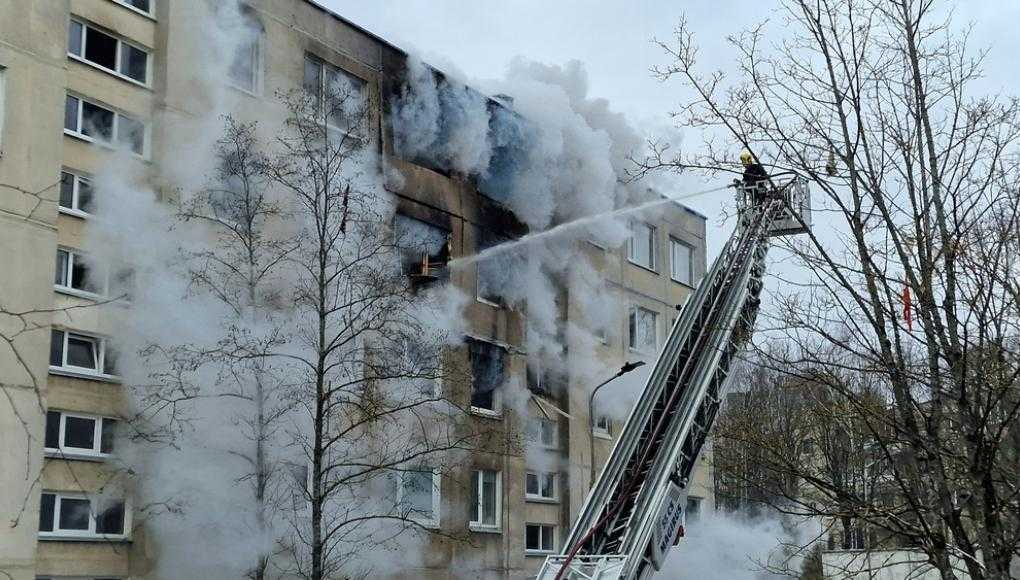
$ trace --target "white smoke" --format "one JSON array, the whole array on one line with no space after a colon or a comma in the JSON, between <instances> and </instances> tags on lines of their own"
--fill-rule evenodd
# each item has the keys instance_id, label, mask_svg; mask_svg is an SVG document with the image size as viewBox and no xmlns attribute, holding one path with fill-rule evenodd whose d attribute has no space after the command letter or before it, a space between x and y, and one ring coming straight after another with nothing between
<instances>
[{"instance_id":1,"label":"white smoke","mask_svg":"<svg viewBox=\"0 0 1020 580\"><path fill-rule=\"evenodd\" d=\"M654 578L664 580L777 580L790 577L790 572L799 572L803 555L799 548L818 536L811 533L817 527L803 523L791 529L775 519L752 521L738 519L721 512L703 514L698 521L688 522L686 536L669 554L663 568Z\"/></svg>"},{"instance_id":2,"label":"white smoke","mask_svg":"<svg viewBox=\"0 0 1020 580\"><path fill-rule=\"evenodd\" d=\"M128 307L108 308L123 347L135 344L188 344L199 347L215 344L230 313L212 297L194 290L180 258L202 248L211 233L198 225L175 222L173 207L162 202L184 200L207 184L215 166L214 145L224 129L219 115L242 111L241 116L261 119L260 131L273 133L283 118L282 109L262 102L255 108L247 96L224 85L230 58L205 58L206 54L231 55L250 32L250 23L233 2L210 4L196 1L176 5L195 26L176 39L190 62L204 62L187 77L188 113L170 107L157 122L164 138L155 190L146 185L148 176L125 171L122 159L115 159L97 176L98 216L90 225L88 249L105 262L132 265L138 290ZM637 133L603 100L589 97L585 68L576 61L561 67L514 61L505 79L484 84L486 89L514 97L513 110L529 123L526 132L511 122L507 133L491 132L493 109L485 98L451 77L440 83L429 67L411 57L408 68L408 87L394 113L398 148L404 156L437 155L453 172L497 179L494 155L527 139L502 201L533 231L645 199L647 192L622 184L627 155L641 143ZM269 549L274 538L258 534L250 486L240 479L248 469L240 455L251 439L233 401L214 389L214 395L189 406L188 422L169 426L174 446L165 446L166 438L120 446L124 463L138 476L140 507L160 551L154 578L240 577L256 557ZM622 220L607 220L590 229L538 243L517 254L496 284L512 308L527 308L527 353L560 372L569 371L580 384L594 384L616 371L599 358L594 330L603 328L615 345L620 343L623 321L619 297L608 290L596 269L578 254L578 245L588 238L616 248L627 238L627 226ZM417 315L455 345L468 331L462 310L473 299L451 285L433 292ZM146 360L124 355L121 371L127 384L136 387L129 414L147 409L142 397L163 369L150 366ZM633 373L601 393L612 415L624 417L644 379L641 373ZM504 385L506 406L522 412L530 396L522 379ZM389 187L401 188L404 177L391 169L381 171L366 169L366 180L384 179ZM571 318L563 327L561 291L565 283L582 319ZM198 384L217 384L217 377L202 369L187 379ZM562 355L565 340L573 345L568 366ZM366 488L365 502L383 492Z\"/></svg>"}]
</instances>

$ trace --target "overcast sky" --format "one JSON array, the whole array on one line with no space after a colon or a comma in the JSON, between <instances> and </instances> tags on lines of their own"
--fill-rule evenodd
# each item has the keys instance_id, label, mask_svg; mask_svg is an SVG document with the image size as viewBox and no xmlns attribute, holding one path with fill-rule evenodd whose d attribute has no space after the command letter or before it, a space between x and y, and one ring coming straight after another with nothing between
<instances>
[{"instance_id":1,"label":"overcast sky","mask_svg":"<svg viewBox=\"0 0 1020 580\"><path fill-rule=\"evenodd\" d=\"M783 16L776 10L776 0L317 0L327 7L406 50L415 52L440 68L450 62L472 79L501 78L509 62L517 56L550 64L561 64L573 59L584 62L588 71L591 95L608 99L614 109L623 112L639 129L667 125L669 112L684 97L680 83L660 84L649 75L649 67L667 62L660 49L652 44L652 38L668 39L680 18L685 15L695 31L701 48L700 60L705 70L719 69L733 71L734 54L724 38L769 18L771 27L782 28ZM1016 81L1016 56L1020 50L1016 28L1020 18L1020 0L971 0L957 4L956 26L975 25L972 43L992 49L986 64L989 89L1020 94L1020 82ZM711 225L720 211L721 193L714 197L684 201L709 216ZM710 232L709 249L718 248L726 236Z\"/></svg>"}]
</instances>

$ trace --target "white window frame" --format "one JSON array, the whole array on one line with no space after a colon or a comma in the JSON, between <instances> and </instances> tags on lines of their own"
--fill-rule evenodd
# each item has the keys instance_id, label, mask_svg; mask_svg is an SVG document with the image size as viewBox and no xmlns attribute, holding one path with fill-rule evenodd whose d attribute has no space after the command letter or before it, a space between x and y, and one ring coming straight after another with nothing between
<instances>
[{"instance_id":1,"label":"white window frame","mask_svg":"<svg viewBox=\"0 0 1020 580\"><path fill-rule=\"evenodd\" d=\"M324 99L328 89L327 70L332 69L340 75L348 77L353 81L361 83L361 97L363 104L368 105L368 82L364 79L341 67L334 64L311 52L304 52L302 64L302 74L303 76L307 61L315 61L319 67L319 85L316 96L321 111L320 120L325 122L327 129L353 137L357 139L358 135L352 135L343 129L331 123L331 119L325 113ZM302 87L304 87L304 78L302 78ZM362 119L364 123L369 119Z\"/></svg>"},{"instance_id":2,"label":"white window frame","mask_svg":"<svg viewBox=\"0 0 1020 580\"><path fill-rule=\"evenodd\" d=\"M525 525L525 554L530 555L544 555L556 553L556 548L557 524L527 522ZM539 527L539 548L529 548L527 545L527 532L529 527ZM551 535L550 548L546 549L540 548L544 541L546 528Z\"/></svg>"},{"instance_id":3,"label":"white window frame","mask_svg":"<svg viewBox=\"0 0 1020 580\"><path fill-rule=\"evenodd\" d=\"M86 254L74 249L58 245L57 254L64 251L68 257L63 274L65 279L69 282L71 281L75 262L79 260L83 260L90 273L97 281L102 281L102 287L94 291L75 288L69 285L64 285L54 282L54 289L59 293L92 299L100 298L108 294L109 284L109 275L108 271L89 262Z\"/></svg>"},{"instance_id":4,"label":"white window frame","mask_svg":"<svg viewBox=\"0 0 1020 580\"><path fill-rule=\"evenodd\" d=\"M396 502L399 507L403 503L404 485L404 478L412 473L431 473L432 477L432 502L433 510L432 517L426 517L422 514L413 511L407 514L407 519L414 521L428 528L439 528L441 519L441 477L437 469L423 468L419 470L398 471L396 479Z\"/></svg>"},{"instance_id":5,"label":"white window frame","mask_svg":"<svg viewBox=\"0 0 1020 580\"><path fill-rule=\"evenodd\" d=\"M230 61L227 73L227 83L232 87L250 95L259 96L263 93L264 74L263 70L264 66L264 32L255 20L250 17L244 17L247 25L249 18L253 25L250 30L255 41L252 50L252 69L251 88L238 84L232 74L234 61ZM236 58L242 48L246 48L242 45L238 45L232 58Z\"/></svg>"},{"instance_id":6,"label":"white window frame","mask_svg":"<svg viewBox=\"0 0 1020 580\"><path fill-rule=\"evenodd\" d=\"M533 417L529 419L529 431L533 441L539 445L542 449L551 450L560 450L559 424L556 420L539 417ZM543 427L550 426L551 441L546 441L545 435L547 431Z\"/></svg>"},{"instance_id":7,"label":"white window frame","mask_svg":"<svg viewBox=\"0 0 1020 580\"><path fill-rule=\"evenodd\" d=\"M659 312L639 305L633 305L628 314L628 349L632 352L643 354L653 354L658 350L659 328ZM644 350L641 346L636 344L636 333L638 326L638 321L636 317L640 310L652 314L655 328L653 330L655 341L651 352ZM631 318L635 319L633 325L631 323Z\"/></svg>"},{"instance_id":8,"label":"white window frame","mask_svg":"<svg viewBox=\"0 0 1020 580\"><path fill-rule=\"evenodd\" d=\"M98 514L95 509L95 501L87 495L83 493L50 491L46 490L42 494L51 494L55 496L53 515L53 531L44 531L40 530L37 532L40 539L63 539L67 538L80 539L115 540L129 539L131 526L131 513L130 504L126 499L122 500L124 504L123 533L117 534L97 533L96 530ZM80 500L87 500L89 504L89 524L87 530L59 529L61 507L63 499Z\"/></svg>"},{"instance_id":9,"label":"white window frame","mask_svg":"<svg viewBox=\"0 0 1020 580\"><path fill-rule=\"evenodd\" d=\"M597 437L608 439L612 437L612 418L607 414L596 411L592 426L592 434Z\"/></svg>"},{"instance_id":10,"label":"white window frame","mask_svg":"<svg viewBox=\"0 0 1020 580\"><path fill-rule=\"evenodd\" d=\"M156 19L155 14L156 2L159 0L150 0L150 6L149 11L146 11L134 6L125 0L110 0L115 3L124 7L134 12L154 20Z\"/></svg>"},{"instance_id":11,"label":"white window frame","mask_svg":"<svg viewBox=\"0 0 1020 580\"><path fill-rule=\"evenodd\" d=\"M122 37L107 31L79 17L72 16L68 25L68 37L70 37L70 31L71 23L77 23L82 27L80 40L81 54L73 54L69 45L67 52L68 58L100 70L127 82L146 88L150 88L152 71L152 50L127 40ZM111 69L89 60L85 57L87 33L88 28L113 39L117 42L114 57L116 67L120 67L122 62L123 45L127 45L145 53L146 59L145 81L140 81L116 69Z\"/></svg>"},{"instance_id":12,"label":"white window frame","mask_svg":"<svg viewBox=\"0 0 1020 580\"><path fill-rule=\"evenodd\" d=\"M532 501L550 503L555 503L559 501L560 478L558 473L530 470L525 471L525 500ZM538 494L528 492L528 478L533 475L538 485ZM551 476L552 487L551 496L542 495L543 485L546 479Z\"/></svg>"},{"instance_id":13,"label":"white window frame","mask_svg":"<svg viewBox=\"0 0 1020 580\"><path fill-rule=\"evenodd\" d=\"M94 458L108 458L113 454L102 452L102 436L108 422L117 420L101 416L73 412L57 411L52 409L48 412L55 412L60 413L58 437L58 447L43 447L47 453L62 456L68 456ZM66 421L68 417L82 419L94 420L94 433L93 437L94 445L92 449L65 446Z\"/></svg>"},{"instance_id":14,"label":"white window frame","mask_svg":"<svg viewBox=\"0 0 1020 580\"><path fill-rule=\"evenodd\" d=\"M64 128L64 134L87 142L113 149L125 148L132 155L144 159L148 158L150 147L150 128L148 124L134 117L120 113L116 110L75 93L68 92L65 98L65 108L66 106L66 97L78 100L76 125L75 129ZM113 114L113 133L112 140L108 141L84 134L82 130L84 126L84 106L86 102L94 106L105 110ZM140 123L143 129L142 144L142 153L137 153L120 141L120 126L122 118Z\"/></svg>"},{"instance_id":15,"label":"white window frame","mask_svg":"<svg viewBox=\"0 0 1020 580\"><path fill-rule=\"evenodd\" d=\"M476 496L478 512L481 521L469 520L469 529L473 531L480 532L501 533L502 492L502 472L489 469L474 469L472 472L472 479L475 473L479 473L477 487L473 492ZM483 474L487 472L495 474L495 496L494 509L495 511L494 524L488 524L484 523L484 502L483 491L484 487Z\"/></svg>"},{"instance_id":16,"label":"white window frame","mask_svg":"<svg viewBox=\"0 0 1020 580\"><path fill-rule=\"evenodd\" d=\"M58 212L61 213L85 219L91 217L90 213L84 210L80 209L80 189L83 182L90 187L93 185L91 179L87 176L72 170L65 169L61 169L61 184L62 182L64 173L72 177L72 207L68 207L61 205L58 197ZM96 189L92 189L93 197Z\"/></svg>"},{"instance_id":17,"label":"white window frame","mask_svg":"<svg viewBox=\"0 0 1020 580\"><path fill-rule=\"evenodd\" d=\"M646 222L631 222L631 233L628 242L627 260L631 263L647 270L657 273L658 260L657 251L657 227ZM635 232L635 227L643 227L648 229L649 259L651 264L645 264L639 261L635 254L635 241L637 232Z\"/></svg>"},{"instance_id":18,"label":"white window frame","mask_svg":"<svg viewBox=\"0 0 1020 580\"><path fill-rule=\"evenodd\" d=\"M53 330L63 333L63 340L61 358L62 365L49 365L49 371L53 374L112 380L116 380L119 376L104 373L107 344L107 338L86 332L80 332L56 326ZM95 344L97 363L97 369L92 369L67 364L68 350L68 342L71 335L81 339L91 341Z\"/></svg>"},{"instance_id":19,"label":"white window frame","mask_svg":"<svg viewBox=\"0 0 1020 580\"><path fill-rule=\"evenodd\" d=\"M670 236L670 277L675 282L689 286L693 286L694 274L694 259L695 247L677 238ZM689 252L687 274L687 281L677 277L677 271L676 254L674 250L675 246L680 246L684 248Z\"/></svg>"}]
</instances>

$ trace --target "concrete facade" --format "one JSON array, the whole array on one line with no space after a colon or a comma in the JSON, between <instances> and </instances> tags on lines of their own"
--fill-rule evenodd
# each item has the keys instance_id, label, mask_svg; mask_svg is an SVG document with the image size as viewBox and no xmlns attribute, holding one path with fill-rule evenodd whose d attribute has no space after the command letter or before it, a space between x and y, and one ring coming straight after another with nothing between
<instances>
[{"instance_id":1,"label":"concrete facade","mask_svg":"<svg viewBox=\"0 0 1020 580\"><path fill-rule=\"evenodd\" d=\"M96 305L103 297L54 288L54 257L59 247L71 251L83 247L90 215L58 208L62 171L88 178L108 166L112 152L63 129L66 96L80 98L147 125L144 155L117 159L167 194L177 185L174 171L191 136L184 120L200 116L213 105L235 111L240 118L272 112L275 93L301 87L303 57L309 53L366 81L380 156L405 177L402 187L395 191L398 212L450 230L453 256L469 255L478 249L477 230L504 221L519 235L520 227L505 209L479 191L471 179L416 164L395 155L385 120L387 85L399 76L407 55L386 42L305 0L254 0L248 3L262 30L256 87L249 91L226 87L209 89L209 81L186 64L225 57L196 41L196 23L209 14L201 0L152 0L150 11L138 10L130 0L0 0L0 25L0 309L26 316L0 315L0 333L15 340L0 344L0 442L0 516L0 571L17 580L40 578L146 578L159 547L131 517L131 507L145 501L125 489L115 491L127 501L123 538L39 535L41 493L101 495L116 475L102 457L78 457L43 451L47 410L110 419L125 414L124 391L115 376L54 370L48 363L52 328L102 338L111 332ZM510 410L471 419L493 425L508 443L520 437L531 417L556 421L556 446L511 453L476 453L460 473L443 476L439 527L470 536L470 543L430 538L422 568L408 573L417 578L447 578L455 567L461 577L532 577L545 556L525 550L526 524L553 525L556 551L587 493L590 466L604 463L626 412L615 408L609 430L593 435L587 405L591 384L568 375L558 390L528 399L526 415ZM670 239L680 240L692 248L693 284L706 273L705 218L677 204L666 204L649 223L655 227L656 266L650 270L627 260L627 248L603 248L583 242L578 247L608 284L620 321L596 347L596 357L611 369L641 357L653 363L654 353L636 353L628 346L628 310L637 305L657 314L656 345L660 345L693 287L670 279ZM508 376L524 383L528 365L524 312L473 299L463 311L470 336L509 347ZM149 52L147 76L142 83L69 55L68 32L72 19ZM468 520L472 468L499 471L501 521L496 530L471 530ZM713 508L710 444L696 469L691 494L705 512ZM525 498L527 471L555 470L557 481L554 499ZM565 284L560 304L562 322L584 325L586 302ZM474 297L476 272L470 268L453 273L450 281ZM566 340L566 357L591 357L590 342ZM467 361L467 349L453 355Z\"/></svg>"}]
</instances>

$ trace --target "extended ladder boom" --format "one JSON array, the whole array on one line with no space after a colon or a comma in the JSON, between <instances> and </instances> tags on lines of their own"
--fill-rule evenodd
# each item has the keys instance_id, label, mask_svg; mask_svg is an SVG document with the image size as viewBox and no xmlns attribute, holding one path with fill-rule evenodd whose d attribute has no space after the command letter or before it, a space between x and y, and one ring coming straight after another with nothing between
<instances>
[{"instance_id":1,"label":"extended ladder boom","mask_svg":"<svg viewBox=\"0 0 1020 580\"><path fill-rule=\"evenodd\" d=\"M590 492L565 543L563 554L549 557L538 576L539 580L572 579L642 579L659 569L681 526L689 477L719 407L722 388L735 358L750 335L758 309L769 236L803 232L810 217L806 185L795 175L754 189L745 188L739 225L674 324L646 384L625 425L596 484Z\"/></svg>"}]
</instances>

